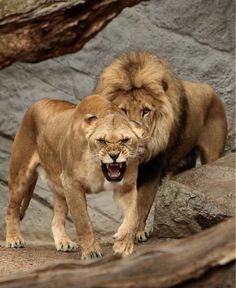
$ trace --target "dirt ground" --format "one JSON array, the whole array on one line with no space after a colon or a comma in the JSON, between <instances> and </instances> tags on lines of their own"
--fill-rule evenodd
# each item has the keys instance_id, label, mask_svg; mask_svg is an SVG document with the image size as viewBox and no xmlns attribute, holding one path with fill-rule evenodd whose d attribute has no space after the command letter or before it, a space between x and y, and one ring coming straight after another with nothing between
<instances>
[{"instance_id":1,"label":"dirt ground","mask_svg":"<svg viewBox=\"0 0 236 288\"><path fill-rule=\"evenodd\" d=\"M45 242L36 242L36 241L28 243L26 248L21 248L15 249L5 248L5 243L2 241L0 241L0 278L12 273L18 272L23 272L37 269L38 268L42 268L42 266L49 265L58 262L70 260L80 260L80 251L72 252L68 253L56 251L55 247L53 243ZM135 246L135 253L137 253L148 250L164 242L153 238L148 241L144 243L140 243ZM111 244L102 244L104 255L104 257L112 255L112 248Z\"/></svg>"},{"instance_id":2,"label":"dirt ground","mask_svg":"<svg viewBox=\"0 0 236 288\"><path fill-rule=\"evenodd\" d=\"M0 243L0 277L10 273L16 272L20 272L32 270L39 268L45 265L52 264L58 261L71 260L80 260L80 251L72 252L68 253L56 251L55 247L53 243L33 242L27 244L26 248L15 248L13 249L5 248L5 244L2 240ZM105 247L104 251L107 255L111 253L111 247Z\"/></svg>"}]
</instances>

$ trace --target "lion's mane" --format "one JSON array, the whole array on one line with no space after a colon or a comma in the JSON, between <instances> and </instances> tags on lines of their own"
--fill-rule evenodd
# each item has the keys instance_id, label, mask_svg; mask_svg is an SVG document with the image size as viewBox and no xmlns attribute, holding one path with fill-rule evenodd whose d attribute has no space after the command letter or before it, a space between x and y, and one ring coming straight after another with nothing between
<instances>
[{"instance_id":1,"label":"lion's mane","mask_svg":"<svg viewBox=\"0 0 236 288\"><path fill-rule=\"evenodd\" d=\"M112 101L118 96L122 94L128 97L138 97L138 91L143 91L154 98L156 102L156 113L151 125L150 129L152 137L148 146L148 151L147 160L154 157L158 154L172 154L174 149L179 143L182 132L186 125L188 109L188 104L183 86L180 80L170 67L164 60L153 54L142 52L130 52L122 55L104 69L100 75L94 92L101 94Z\"/></svg>"}]
</instances>

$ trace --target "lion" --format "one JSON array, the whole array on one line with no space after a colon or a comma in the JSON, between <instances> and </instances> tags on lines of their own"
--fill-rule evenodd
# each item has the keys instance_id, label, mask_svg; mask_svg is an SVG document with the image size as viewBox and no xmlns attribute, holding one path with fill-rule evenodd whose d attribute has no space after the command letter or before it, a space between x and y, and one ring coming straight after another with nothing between
<instances>
[{"instance_id":1,"label":"lion","mask_svg":"<svg viewBox=\"0 0 236 288\"><path fill-rule=\"evenodd\" d=\"M115 235L114 252L126 257L132 253L138 225L137 200L137 180L138 166L148 138L148 133L141 125L129 120L127 116L114 104L99 95L93 95L84 98L78 105L69 102L58 100L41 100L33 104L26 112L14 140L10 163L9 184L9 203L7 211L7 220L6 247L14 248L26 246L20 232L20 219L22 219L29 204L39 173L43 173L48 185L54 194L54 214L52 222L52 231L57 251L73 251L77 249L78 244L70 240L65 230L65 220L69 208L76 229L81 249L82 259L87 259L99 257L103 255L101 248L95 237L91 221L88 215L85 196L86 193L96 193L106 190L113 190L115 199L123 211L124 217L123 222Z\"/></svg>"},{"instance_id":2,"label":"lion","mask_svg":"<svg viewBox=\"0 0 236 288\"><path fill-rule=\"evenodd\" d=\"M147 52L130 52L123 54L106 67L98 77L94 91L114 103L125 112L130 119L143 124L148 130L150 134L150 140L147 145L146 157L139 167L138 180L138 206L140 222L137 236L139 241L147 241L147 235L144 229L146 220L155 197L156 191L162 177L170 177L196 166L196 161L199 155L202 165L214 161L223 155L227 132L227 123L224 108L221 100L212 87L206 84L193 82L179 79L168 63L158 56Z\"/></svg>"}]
</instances>

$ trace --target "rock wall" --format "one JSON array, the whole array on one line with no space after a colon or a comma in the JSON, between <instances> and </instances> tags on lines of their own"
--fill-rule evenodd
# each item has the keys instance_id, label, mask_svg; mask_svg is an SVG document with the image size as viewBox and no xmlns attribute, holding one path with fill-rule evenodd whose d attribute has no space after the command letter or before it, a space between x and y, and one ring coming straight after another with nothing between
<instances>
[{"instance_id":1,"label":"rock wall","mask_svg":"<svg viewBox=\"0 0 236 288\"><path fill-rule=\"evenodd\" d=\"M157 53L169 61L174 69L181 77L192 80L206 82L215 88L224 102L229 124L233 123L234 97L234 0L180 0L176 1L170 0L152 0L143 2L134 7L126 9L91 40L77 53L53 59L36 64L17 63L0 71L0 159L1 163L0 178L4 184L7 179L9 157L11 145L9 139L13 138L24 112L31 103L43 98L58 98L77 102L85 96L92 93L97 76L105 65L122 52L132 50L145 50ZM2 199L8 199L1 196L0 208L7 205ZM3 214L0 218L0 228L4 220ZM236 147L233 140L228 150L232 150L232 146Z\"/></svg>"},{"instance_id":2,"label":"rock wall","mask_svg":"<svg viewBox=\"0 0 236 288\"><path fill-rule=\"evenodd\" d=\"M36 64L26 64L18 63L0 71L0 131L7 135L13 136L25 109L33 102L42 98L61 98L72 101L77 101L92 92L96 77L104 66L116 56L124 51L133 50L148 50L158 53L172 64L173 68L181 77L193 80L206 82L213 86L221 96L225 104L229 123L231 122L234 105L234 44L233 40L234 26L234 0L195 0L191 1L183 0L176 1L170 0L153 0L142 2L133 8L127 8L81 50L77 53L53 59Z\"/></svg>"}]
</instances>

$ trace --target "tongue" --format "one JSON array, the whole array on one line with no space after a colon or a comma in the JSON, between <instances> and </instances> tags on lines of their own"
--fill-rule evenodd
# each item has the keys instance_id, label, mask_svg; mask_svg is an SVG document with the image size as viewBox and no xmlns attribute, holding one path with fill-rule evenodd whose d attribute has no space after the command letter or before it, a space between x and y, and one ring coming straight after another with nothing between
<instances>
[{"instance_id":1,"label":"tongue","mask_svg":"<svg viewBox=\"0 0 236 288\"><path fill-rule=\"evenodd\" d=\"M109 171L110 177L118 177L120 174L120 170L119 165L109 165L108 169Z\"/></svg>"}]
</instances>

